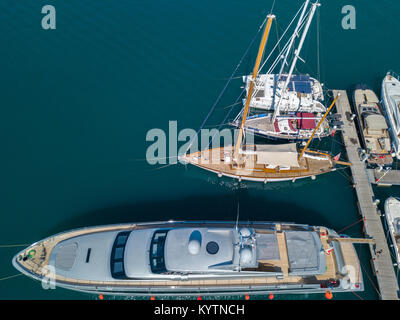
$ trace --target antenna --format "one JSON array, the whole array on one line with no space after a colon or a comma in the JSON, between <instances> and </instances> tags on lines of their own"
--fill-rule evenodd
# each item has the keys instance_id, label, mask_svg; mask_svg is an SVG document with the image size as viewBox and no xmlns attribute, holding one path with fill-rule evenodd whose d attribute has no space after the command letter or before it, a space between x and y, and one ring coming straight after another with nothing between
<instances>
[{"instance_id":1,"label":"antenna","mask_svg":"<svg viewBox=\"0 0 400 320\"><path fill-rule=\"evenodd\" d=\"M235 226L237 232L238 230L238 225L239 217L240 209L239 211L240 207L240 202L238 202L237 211L236 225Z\"/></svg>"}]
</instances>

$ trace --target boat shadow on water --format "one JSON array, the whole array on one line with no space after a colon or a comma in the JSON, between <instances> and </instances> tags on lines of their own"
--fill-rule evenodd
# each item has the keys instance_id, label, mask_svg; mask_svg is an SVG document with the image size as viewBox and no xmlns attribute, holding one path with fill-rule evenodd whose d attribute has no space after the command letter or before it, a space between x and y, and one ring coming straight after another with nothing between
<instances>
[{"instance_id":1,"label":"boat shadow on water","mask_svg":"<svg viewBox=\"0 0 400 320\"><path fill-rule=\"evenodd\" d=\"M246 189L241 189L233 194L226 195L206 196L192 196L179 199L160 201L146 201L112 207L96 209L72 216L69 218L60 222L52 228L45 231L44 237L61 232L72 229L91 226L123 223L180 220L191 220L196 221L203 220L218 220L235 221L237 217L238 203L240 204L240 210L239 221L268 221L289 222L312 225L329 225L322 212L318 212L304 208L292 202L273 201L260 197L251 196Z\"/></svg>"},{"instance_id":2,"label":"boat shadow on water","mask_svg":"<svg viewBox=\"0 0 400 320\"><path fill-rule=\"evenodd\" d=\"M211 185L216 185L227 189L236 192L243 190L268 191L273 191L286 190L290 188L294 191L297 189L307 187L315 183L324 184L328 182L333 175L341 175L338 171L330 173L326 175L319 175L315 177L315 180L309 177L296 179L295 181L268 182L266 183L260 182L244 181L243 179L240 183L238 179L223 176L219 178L217 174L211 174L208 172L198 168L194 168L187 165L183 174L185 179L199 180ZM343 173L342 173L345 180L347 176Z\"/></svg>"}]
</instances>

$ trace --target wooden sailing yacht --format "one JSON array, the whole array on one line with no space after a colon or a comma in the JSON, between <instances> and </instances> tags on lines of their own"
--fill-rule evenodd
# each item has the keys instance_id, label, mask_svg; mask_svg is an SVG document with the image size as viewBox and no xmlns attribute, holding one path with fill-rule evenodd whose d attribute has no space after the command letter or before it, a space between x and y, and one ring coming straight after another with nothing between
<instances>
[{"instance_id":1,"label":"wooden sailing yacht","mask_svg":"<svg viewBox=\"0 0 400 320\"><path fill-rule=\"evenodd\" d=\"M266 74L258 74L256 79L253 74L244 78L247 95L253 96L250 105L250 113L247 117L245 124L245 130L264 137L292 141L309 139L317 125L327 110L323 103L324 95L321 83L316 79L307 75L293 74L298 59L302 60L299 56L316 10L319 4L317 0L306 15L310 0L306 0L303 5L300 16L292 36ZM327 136L331 133L329 120L325 120L314 135L320 139ZM292 51L296 38L301 35L300 40L287 74L283 72L288 63L289 55ZM239 128L242 112L240 112L233 122ZM280 69L277 74L272 74L273 70L278 64L282 59ZM250 85L254 86L254 90L250 91ZM300 10L292 21L299 15Z\"/></svg>"},{"instance_id":2,"label":"wooden sailing yacht","mask_svg":"<svg viewBox=\"0 0 400 320\"><path fill-rule=\"evenodd\" d=\"M226 176L242 180L265 182L293 180L301 178L312 177L335 170L335 163L348 164L339 161L327 153L317 151L307 150L309 144L317 131L336 101L337 97L332 104L316 127L308 142L303 150L299 151L295 143L279 145L242 145L243 136L245 123L255 84L253 80L250 85L244 110L238 137L235 145L215 148L183 155L178 158L183 163L188 163L215 173L221 176ZM272 22L275 17L274 15L268 15L268 19L259 48L255 65L253 70L252 79L256 79L263 54L267 41Z\"/></svg>"}]
</instances>

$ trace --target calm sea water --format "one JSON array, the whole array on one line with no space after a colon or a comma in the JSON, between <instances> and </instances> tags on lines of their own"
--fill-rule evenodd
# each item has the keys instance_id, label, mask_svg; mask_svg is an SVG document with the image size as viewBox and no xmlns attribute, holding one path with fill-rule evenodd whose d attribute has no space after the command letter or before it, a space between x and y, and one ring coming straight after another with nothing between
<instances>
[{"instance_id":1,"label":"calm sea water","mask_svg":"<svg viewBox=\"0 0 400 320\"><path fill-rule=\"evenodd\" d=\"M217 178L195 168L175 165L158 170L143 161L149 143L145 142L146 132L152 128L168 129L168 120L178 120L178 129L198 128L271 6L273 1L206 0L202 1L75 0L31 1L0 0L0 39L2 46L0 58L1 109L0 126L1 148L0 169L0 245L30 243L55 233L77 227L123 222L176 219L235 219L238 201L241 220L275 220L326 226L339 230L359 220L355 205L355 196L347 178L349 171L336 172L310 180L261 186ZM400 71L399 42L394 40L400 25L398 18L400 3L388 0L377 0L323 1L320 11L320 28L321 78L327 88L349 89L358 82L367 83L379 92L381 80L389 68ZM98 299L94 296L60 289L43 291L39 282L20 276L0 282L0 299ZM307 65L299 64L299 71L317 74L315 22L301 54L307 61ZM356 245L364 268L365 291L359 295L364 299L377 299L372 279L367 248ZM301 1L279 0L275 7L279 32L288 24ZM218 124L240 90L240 80L235 80L210 121L210 125ZM10 262L12 257L20 248L0 248L0 278L16 274ZM343 30L341 26L341 8L348 4L355 5L357 12L357 30ZM41 7L47 4L55 5L57 15L57 30L41 29ZM256 53L256 45L241 67L239 75L250 72ZM382 203L387 196L400 194L400 188L378 189L377 194ZM324 299L322 295L281 295L276 299ZM321 144L325 149L340 152L340 143L328 141ZM351 236L361 236L361 224L345 230ZM335 299L359 299L354 294L335 294ZM273 27L272 39L277 36Z\"/></svg>"}]
</instances>

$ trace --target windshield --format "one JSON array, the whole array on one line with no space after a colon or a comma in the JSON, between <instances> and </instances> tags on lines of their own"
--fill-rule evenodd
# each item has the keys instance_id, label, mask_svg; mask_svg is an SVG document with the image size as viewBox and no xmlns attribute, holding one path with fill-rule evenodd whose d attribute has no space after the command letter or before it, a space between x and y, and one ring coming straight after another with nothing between
<instances>
[{"instance_id":1,"label":"windshield","mask_svg":"<svg viewBox=\"0 0 400 320\"><path fill-rule=\"evenodd\" d=\"M128 238L131 232L130 231L126 232L119 232L114 242L111 254L110 264L111 266L111 273L113 278L118 279L125 279L127 278L125 273L124 262L124 256L125 246Z\"/></svg>"},{"instance_id":2,"label":"windshield","mask_svg":"<svg viewBox=\"0 0 400 320\"><path fill-rule=\"evenodd\" d=\"M166 272L165 262L164 257L164 249L166 237L169 230L159 230L154 233L151 243L150 248L150 259L151 271L154 273L161 273Z\"/></svg>"}]
</instances>

